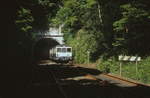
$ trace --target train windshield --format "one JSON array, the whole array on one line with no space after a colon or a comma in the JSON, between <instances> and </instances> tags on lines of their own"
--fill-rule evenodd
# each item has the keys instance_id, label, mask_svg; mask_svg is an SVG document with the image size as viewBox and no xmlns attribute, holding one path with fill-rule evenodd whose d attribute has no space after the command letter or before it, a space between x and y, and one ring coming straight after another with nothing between
<instances>
[{"instance_id":1,"label":"train windshield","mask_svg":"<svg viewBox=\"0 0 150 98\"><path fill-rule=\"evenodd\" d=\"M62 53L67 52L71 52L73 50L70 48L57 48L57 52L64 52Z\"/></svg>"},{"instance_id":2,"label":"train windshield","mask_svg":"<svg viewBox=\"0 0 150 98\"><path fill-rule=\"evenodd\" d=\"M62 48L62 52L66 52L66 48Z\"/></svg>"},{"instance_id":3,"label":"train windshield","mask_svg":"<svg viewBox=\"0 0 150 98\"><path fill-rule=\"evenodd\" d=\"M66 48L57 48L57 52L67 52Z\"/></svg>"}]
</instances>

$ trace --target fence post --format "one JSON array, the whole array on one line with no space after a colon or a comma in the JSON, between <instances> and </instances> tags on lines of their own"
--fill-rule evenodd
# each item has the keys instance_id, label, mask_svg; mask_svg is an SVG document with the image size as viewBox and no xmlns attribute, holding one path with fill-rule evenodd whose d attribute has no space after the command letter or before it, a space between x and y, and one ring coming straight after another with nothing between
<instances>
[{"instance_id":1,"label":"fence post","mask_svg":"<svg viewBox=\"0 0 150 98\"><path fill-rule=\"evenodd\" d=\"M138 69L137 60L136 63L136 78L138 75Z\"/></svg>"},{"instance_id":2,"label":"fence post","mask_svg":"<svg viewBox=\"0 0 150 98\"><path fill-rule=\"evenodd\" d=\"M90 53L91 52L87 51L87 60L89 66Z\"/></svg>"},{"instance_id":3,"label":"fence post","mask_svg":"<svg viewBox=\"0 0 150 98\"><path fill-rule=\"evenodd\" d=\"M122 63L120 61L120 76L122 76Z\"/></svg>"}]
</instances>

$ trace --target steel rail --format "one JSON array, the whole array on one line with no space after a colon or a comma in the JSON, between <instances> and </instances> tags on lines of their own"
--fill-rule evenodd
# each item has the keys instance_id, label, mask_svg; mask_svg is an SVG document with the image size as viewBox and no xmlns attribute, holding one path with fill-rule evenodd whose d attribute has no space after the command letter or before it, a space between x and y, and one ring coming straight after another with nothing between
<instances>
[{"instance_id":1,"label":"steel rail","mask_svg":"<svg viewBox=\"0 0 150 98\"><path fill-rule=\"evenodd\" d=\"M61 85L57 79L53 71L48 71L50 72L49 75L51 73L53 77L56 82L56 83L58 86L58 88L64 97L64 98L68 98L66 94L61 86Z\"/></svg>"},{"instance_id":2,"label":"steel rail","mask_svg":"<svg viewBox=\"0 0 150 98\"><path fill-rule=\"evenodd\" d=\"M150 85L149 85L142 83L132 80L129 80L122 77L117 76L110 74L102 74L105 76L113 78L119 80L129 83L134 84L140 86L145 86L149 87Z\"/></svg>"},{"instance_id":3,"label":"steel rail","mask_svg":"<svg viewBox=\"0 0 150 98\"><path fill-rule=\"evenodd\" d=\"M105 77L112 78L116 80L119 80L127 83L134 84L134 85L138 85L138 86L147 86L147 87L150 87L150 85L149 84L145 84L134 80L128 79L123 77L117 76L116 75L112 75L112 74L106 74L106 73L102 73L102 75L104 75ZM95 77L93 75L90 75L91 77ZM77 65L74 65L74 66L81 67ZM95 78L96 78L96 77Z\"/></svg>"},{"instance_id":4,"label":"steel rail","mask_svg":"<svg viewBox=\"0 0 150 98\"><path fill-rule=\"evenodd\" d=\"M99 85L102 86L107 86L108 85L109 87L109 82L106 80L99 80L101 79L90 74L87 74L87 77L91 78L90 79L98 81ZM107 78L111 78L112 81L112 78L123 81L129 83L135 84L139 86L139 85L144 86L148 86L140 83L139 83L131 81L121 78L111 75L105 74L102 75L109 77ZM126 92L131 95L132 95L137 98L139 98L141 97L136 94L132 92L122 88L119 88L122 90ZM74 66L79 67L81 66L74 65Z\"/></svg>"}]
</instances>

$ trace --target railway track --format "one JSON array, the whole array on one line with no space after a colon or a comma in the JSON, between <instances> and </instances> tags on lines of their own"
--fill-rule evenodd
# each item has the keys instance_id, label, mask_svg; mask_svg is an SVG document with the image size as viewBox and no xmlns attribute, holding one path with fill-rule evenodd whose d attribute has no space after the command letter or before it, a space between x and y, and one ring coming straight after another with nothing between
<instances>
[{"instance_id":1,"label":"railway track","mask_svg":"<svg viewBox=\"0 0 150 98\"><path fill-rule=\"evenodd\" d=\"M68 98L65 93L61 87L60 82L59 84L58 80L55 75L53 71L52 70L48 70L48 69L44 67L46 66L42 67L40 65L40 67L38 66L34 71L33 77L31 82L30 85L30 92L27 97L30 98Z\"/></svg>"},{"instance_id":2,"label":"railway track","mask_svg":"<svg viewBox=\"0 0 150 98\"><path fill-rule=\"evenodd\" d=\"M95 70L85 68L78 66L62 65L52 64L48 64L44 66L42 63L39 68L39 69L45 71L48 75L49 77L47 78L51 79L52 78L54 82L49 84L52 84L46 86L53 86L59 90L55 93L58 95L58 93L61 97L58 98L62 98L102 98L148 98L149 94L146 94L146 97L143 97L143 94L139 94L141 90L136 92L137 88L136 86L139 86L139 84L128 80L122 79L118 77L112 75L106 74L101 74L100 72L98 76L98 74L96 75L92 73L97 70ZM109 80L113 80L118 81L123 81L120 83L123 83L125 85L130 85L131 87L123 87L117 86L116 87L117 83L111 83ZM45 98L43 97L38 97L41 98ZM108 77L109 79L108 81ZM142 84L141 86L143 86ZM50 98L52 98L51 96ZM132 86L131 85L132 83Z\"/></svg>"},{"instance_id":3,"label":"railway track","mask_svg":"<svg viewBox=\"0 0 150 98\"><path fill-rule=\"evenodd\" d=\"M106 87L110 86L110 83L109 82L105 80L101 80L100 78L96 78L96 77L85 72L80 73L82 72L78 69L77 68L77 72L81 74L86 74L81 78L80 76L80 79L86 79L96 81L96 84L100 86ZM54 74L54 73L58 73L56 72L51 73L53 74L59 86L60 90L63 94L65 97L66 98L68 98L65 92L61 86L61 82L60 84L59 79L58 81ZM135 97L136 98L141 98L141 97L132 92L128 91L125 89L120 89L120 91L125 92L126 92L127 95L130 95ZM134 84L138 84L130 81L126 81L120 78L119 78L115 77L111 75L103 74L106 76L110 78L111 77L112 79L112 77L116 79L117 78L119 81L119 79L126 82ZM77 67L79 66L75 66L73 67Z\"/></svg>"},{"instance_id":4,"label":"railway track","mask_svg":"<svg viewBox=\"0 0 150 98\"><path fill-rule=\"evenodd\" d=\"M109 81L105 80L102 80L102 79L89 74L88 74L84 77L89 77L87 78L92 80L99 81L97 82L99 86L105 86L106 87L110 85ZM116 80L116 79L119 80L129 83L131 83L135 85L135 84L138 85L137 83L126 80L118 77L113 76L113 75L104 74L102 75L108 78L112 79L112 78ZM125 89L120 88L122 89L119 90L127 92L127 94L134 96L136 98L140 98L140 97L136 95L136 94L129 91ZM79 67L77 65L74 66ZM85 72L85 74L86 74L86 73Z\"/></svg>"},{"instance_id":5,"label":"railway track","mask_svg":"<svg viewBox=\"0 0 150 98\"><path fill-rule=\"evenodd\" d=\"M146 84L133 80L123 77L118 76L116 75L104 73L100 74L105 77L109 77L108 78L120 81L122 81L122 83L133 84L131 85L138 86L145 86L150 87L150 85ZM79 67L80 66L76 64L76 65L73 66ZM94 76L90 75L89 76L94 78ZM95 76L95 78L96 78L96 77Z\"/></svg>"},{"instance_id":6,"label":"railway track","mask_svg":"<svg viewBox=\"0 0 150 98\"><path fill-rule=\"evenodd\" d=\"M145 86L150 87L150 85L138 82L139 81L136 81L122 77L110 74L103 74L104 76L114 79L119 80L125 82L129 84L132 84L136 86Z\"/></svg>"},{"instance_id":7,"label":"railway track","mask_svg":"<svg viewBox=\"0 0 150 98\"><path fill-rule=\"evenodd\" d=\"M99 81L97 82L99 86L107 87L111 85L110 84L109 81L105 80L101 80L100 78L96 78L95 76L88 74L84 77L89 77L87 78L92 80ZM122 88L118 88L122 91L127 93L125 94L128 94L132 96L134 96L134 98L143 98L141 97L135 93ZM114 76L105 74L105 76L110 77L108 78L112 77L111 78L113 77L114 79L118 79L123 81L126 82L131 83L135 85L135 84L138 85L137 83L125 80L121 79L122 78L114 77Z\"/></svg>"},{"instance_id":8,"label":"railway track","mask_svg":"<svg viewBox=\"0 0 150 98\"><path fill-rule=\"evenodd\" d=\"M68 98L66 94L66 93L61 86L60 82L59 81L55 75L54 73L56 72L53 72L52 70L48 72L50 72L50 75L51 73L56 83L59 90L63 96L63 98Z\"/></svg>"},{"instance_id":9,"label":"railway track","mask_svg":"<svg viewBox=\"0 0 150 98\"><path fill-rule=\"evenodd\" d=\"M106 79L101 80L102 78L98 76L102 76L110 79L111 80L119 81L121 83L125 84L127 86L131 86L146 87L150 87L150 85L144 84L136 81L130 80L125 78L110 74L102 73L101 75L97 76L92 75L88 74L87 77L91 78L91 79L99 81L99 85L102 86L108 86L109 85L109 81L107 79L105 80ZM126 92L130 95L134 96L134 98L146 98L144 97L142 96L144 95L140 95L135 92L134 92L130 90L130 91L126 89L122 88L120 89ZM150 96L148 93L150 92L147 92L146 97L147 98L147 96L148 94L150 98ZM75 66L77 66L76 64ZM142 93L142 90L141 91Z\"/></svg>"}]
</instances>

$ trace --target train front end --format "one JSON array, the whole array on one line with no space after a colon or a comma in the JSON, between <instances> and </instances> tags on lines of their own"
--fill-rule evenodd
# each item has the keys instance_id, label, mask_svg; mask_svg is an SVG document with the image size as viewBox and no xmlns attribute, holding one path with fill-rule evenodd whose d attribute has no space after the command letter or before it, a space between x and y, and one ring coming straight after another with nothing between
<instances>
[{"instance_id":1,"label":"train front end","mask_svg":"<svg viewBox=\"0 0 150 98\"><path fill-rule=\"evenodd\" d=\"M64 46L57 46L56 49L56 58L57 62L63 62L61 63L65 62L63 63L69 63L67 62L72 61L72 47Z\"/></svg>"}]
</instances>

